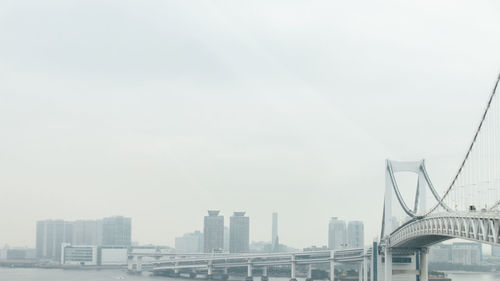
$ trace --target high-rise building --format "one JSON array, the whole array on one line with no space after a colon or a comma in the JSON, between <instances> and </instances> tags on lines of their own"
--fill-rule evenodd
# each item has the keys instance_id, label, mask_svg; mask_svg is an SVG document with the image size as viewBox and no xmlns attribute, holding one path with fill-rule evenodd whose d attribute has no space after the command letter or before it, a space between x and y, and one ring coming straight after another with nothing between
<instances>
[{"instance_id":1,"label":"high-rise building","mask_svg":"<svg viewBox=\"0 0 500 281\"><path fill-rule=\"evenodd\" d=\"M73 238L72 245L102 245L102 220L78 220L73 222Z\"/></svg>"},{"instance_id":2,"label":"high-rise building","mask_svg":"<svg viewBox=\"0 0 500 281\"><path fill-rule=\"evenodd\" d=\"M230 243L229 247L230 253L245 253L249 252L249 217L245 216L245 212L234 212L233 216L230 217Z\"/></svg>"},{"instance_id":3,"label":"high-rise building","mask_svg":"<svg viewBox=\"0 0 500 281\"><path fill-rule=\"evenodd\" d=\"M452 244L451 255L452 263L456 264L467 265L480 265L482 258L482 246L480 243L470 242L456 242Z\"/></svg>"},{"instance_id":4,"label":"high-rise building","mask_svg":"<svg viewBox=\"0 0 500 281\"><path fill-rule=\"evenodd\" d=\"M364 248L364 226L362 221L350 221L348 222L347 231L347 247L350 248Z\"/></svg>"},{"instance_id":5,"label":"high-rise building","mask_svg":"<svg viewBox=\"0 0 500 281\"><path fill-rule=\"evenodd\" d=\"M428 258L429 263L450 263L451 261L452 244L446 244L440 243L435 245L434 245L429 248L429 260Z\"/></svg>"},{"instance_id":6,"label":"high-rise building","mask_svg":"<svg viewBox=\"0 0 500 281\"><path fill-rule=\"evenodd\" d=\"M216 251L221 251L224 246L224 217L219 215L220 211L216 210L208 210L208 216L204 216L204 253L210 253Z\"/></svg>"},{"instance_id":7,"label":"high-rise building","mask_svg":"<svg viewBox=\"0 0 500 281\"><path fill-rule=\"evenodd\" d=\"M45 220L43 221L38 221L36 229L36 252L38 258L43 258L55 260L59 261L61 256L61 243L71 243L73 234L73 228L71 223L60 220Z\"/></svg>"},{"instance_id":8,"label":"high-rise building","mask_svg":"<svg viewBox=\"0 0 500 281\"><path fill-rule=\"evenodd\" d=\"M198 253L203 252L203 235L200 231L196 231L191 233L187 233L180 237L175 238L175 247L176 253Z\"/></svg>"},{"instance_id":9,"label":"high-rise building","mask_svg":"<svg viewBox=\"0 0 500 281\"><path fill-rule=\"evenodd\" d=\"M230 244L230 234L229 227L225 226L224 227L224 238L223 248L224 252L229 252Z\"/></svg>"},{"instance_id":10,"label":"high-rise building","mask_svg":"<svg viewBox=\"0 0 500 281\"><path fill-rule=\"evenodd\" d=\"M328 248L331 249L341 249L346 248L347 244L346 237L346 226L345 222L346 221L340 220L336 217L332 217L329 223L328 240Z\"/></svg>"},{"instance_id":11,"label":"high-rise building","mask_svg":"<svg viewBox=\"0 0 500 281\"><path fill-rule=\"evenodd\" d=\"M103 218L102 223L102 245L107 246L131 246L131 218L124 217L120 216L115 216L113 217Z\"/></svg>"},{"instance_id":12,"label":"high-rise building","mask_svg":"<svg viewBox=\"0 0 500 281\"><path fill-rule=\"evenodd\" d=\"M276 249L277 248L278 238L278 214L277 212L273 212L272 215L272 234L271 241L272 249Z\"/></svg>"}]
</instances>

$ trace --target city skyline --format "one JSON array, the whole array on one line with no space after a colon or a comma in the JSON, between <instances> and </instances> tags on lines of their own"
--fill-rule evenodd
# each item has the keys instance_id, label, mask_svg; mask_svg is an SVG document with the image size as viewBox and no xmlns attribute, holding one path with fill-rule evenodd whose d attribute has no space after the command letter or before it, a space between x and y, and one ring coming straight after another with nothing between
<instances>
[{"instance_id":1,"label":"city skyline","mask_svg":"<svg viewBox=\"0 0 500 281\"><path fill-rule=\"evenodd\" d=\"M269 225L269 213L280 212L280 242L302 249L313 244L326 245L325 224L331 216L365 221L365 242L379 235L383 200L385 159L411 160L426 159L430 176L440 194L444 193L464 156L498 72L500 39L495 36L499 24L497 2L468 3L421 1L404 5L379 5L370 1L338 3L328 2L275 4L261 2L193 5L184 1L153 1L148 4L114 2L108 6L93 0L76 3L63 1L48 4L37 1L1 3L2 25L0 51L0 155L1 184L6 196L0 207L0 229L9 229L0 238L0 244L35 246L35 221L50 218L72 220L120 214L134 219L134 241L174 246L174 238L204 226L199 216L208 209L219 209L227 217L233 210L246 210L255 225ZM269 241L269 229L252 227L249 234L255 241ZM296 232L297 225L304 227L301 233Z\"/></svg>"}]
</instances>

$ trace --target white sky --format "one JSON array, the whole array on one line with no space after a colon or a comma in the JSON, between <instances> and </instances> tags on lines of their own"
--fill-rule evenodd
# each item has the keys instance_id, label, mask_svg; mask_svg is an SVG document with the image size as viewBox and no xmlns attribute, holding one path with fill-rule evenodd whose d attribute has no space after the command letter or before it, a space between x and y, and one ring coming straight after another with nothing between
<instances>
[{"instance_id":1,"label":"white sky","mask_svg":"<svg viewBox=\"0 0 500 281\"><path fill-rule=\"evenodd\" d=\"M500 5L498 1L364 1L58 1L0 1L0 245L35 246L35 220L52 218L75 219L123 215L133 217L133 241L173 246L174 237L201 228L206 209L220 209L227 218L234 211L245 210L251 219L251 241L270 240L272 211L279 212L279 242L296 247L327 244L327 223L330 216L364 221L367 241L379 234L382 211L385 159L410 160L426 159L430 176L441 191L448 184L467 148L500 68Z\"/></svg>"}]
</instances>

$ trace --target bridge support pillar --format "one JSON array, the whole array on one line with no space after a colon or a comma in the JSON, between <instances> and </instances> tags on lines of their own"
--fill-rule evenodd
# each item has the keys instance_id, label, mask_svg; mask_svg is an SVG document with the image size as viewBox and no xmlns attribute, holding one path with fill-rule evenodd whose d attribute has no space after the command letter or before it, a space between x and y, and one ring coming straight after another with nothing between
<instances>
[{"instance_id":1,"label":"bridge support pillar","mask_svg":"<svg viewBox=\"0 0 500 281\"><path fill-rule=\"evenodd\" d=\"M133 270L134 261L134 257L132 256L128 256L127 267L129 272L132 272Z\"/></svg>"},{"instance_id":2,"label":"bridge support pillar","mask_svg":"<svg viewBox=\"0 0 500 281\"><path fill-rule=\"evenodd\" d=\"M363 279L364 264L362 261L359 266L358 275L358 281L362 281Z\"/></svg>"},{"instance_id":3,"label":"bridge support pillar","mask_svg":"<svg viewBox=\"0 0 500 281\"><path fill-rule=\"evenodd\" d=\"M385 252L385 270L384 274L385 278L385 281L392 281L392 253L390 249L386 247Z\"/></svg>"},{"instance_id":4,"label":"bridge support pillar","mask_svg":"<svg viewBox=\"0 0 500 281\"><path fill-rule=\"evenodd\" d=\"M378 263L379 259L378 254L378 245L377 241L373 241L372 246L372 252L370 270L370 281L377 281L378 269Z\"/></svg>"},{"instance_id":5,"label":"bridge support pillar","mask_svg":"<svg viewBox=\"0 0 500 281\"><path fill-rule=\"evenodd\" d=\"M308 267L307 276L305 280L306 281L313 281L312 276L312 264L309 264Z\"/></svg>"},{"instance_id":6,"label":"bridge support pillar","mask_svg":"<svg viewBox=\"0 0 500 281\"><path fill-rule=\"evenodd\" d=\"M290 281L297 281L296 276L296 261L295 257L296 258L294 254L292 254L291 257L291 274Z\"/></svg>"},{"instance_id":7,"label":"bridge support pillar","mask_svg":"<svg viewBox=\"0 0 500 281\"><path fill-rule=\"evenodd\" d=\"M261 281L269 281L268 272L268 268L266 265L264 268L263 266L262 272Z\"/></svg>"},{"instance_id":8,"label":"bridge support pillar","mask_svg":"<svg viewBox=\"0 0 500 281\"><path fill-rule=\"evenodd\" d=\"M428 281L428 259L427 255L428 253L428 249L426 248L424 248L420 250L420 281Z\"/></svg>"},{"instance_id":9,"label":"bridge support pillar","mask_svg":"<svg viewBox=\"0 0 500 281\"><path fill-rule=\"evenodd\" d=\"M363 279L361 280L365 281L368 281L368 260L366 256L365 258L364 256L362 265L363 267Z\"/></svg>"},{"instance_id":10,"label":"bridge support pillar","mask_svg":"<svg viewBox=\"0 0 500 281\"><path fill-rule=\"evenodd\" d=\"M252 262L249 258L248 262L247 271L247 276L245 280L248 281L253 281L253 267Z\"/></svg>"},{"instance_id":11,"label":"bridge support pillar","mask_svg":"<svg viewBox=\"0 0 500 281\"><path fill-rule=\"evenodd\" d=\"M207 279L210 280L213 278L213 272L212 261L210 260L208 261L207 270Z\"/></svg>"},{"instance_id":12,"label":"bridge support pillar","mask_svg":"<svg viewBox=\"0 0 500 281\"><path fill-rule=\"evenodd\" d=\"M142 271L142 256L139 256L137 257L136 272L141 273Z\"/></svg>"},{"instance_id":13,"label":"bridge support pillar","mask_svg":"<svg viewBox=\"0 0 500 281\"><path fill-rule=\"evenodd\" d=\"M334 281L335 277L335 273L334 258L334 253L333 249L330 253L330 281Z\"/></svg>"},{"instance_id":14,"label":"bridge support pillar","mask_svg":"<svg viewBox=\"0 0 500 281\"><path fill-rule=\"evenodd\" d=\"M175 262L175 265L174 274L178 275L179 273L179 269L177 268L179 264L178 262Z\"/></svg>"}]
</instances>

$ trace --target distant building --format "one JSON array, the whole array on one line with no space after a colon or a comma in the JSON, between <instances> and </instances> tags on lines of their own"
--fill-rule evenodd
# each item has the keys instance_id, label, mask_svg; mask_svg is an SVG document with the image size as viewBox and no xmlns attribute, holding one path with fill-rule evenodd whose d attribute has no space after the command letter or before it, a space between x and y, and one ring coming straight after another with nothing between
<instances>
[{"instance_id":1,"label":"distant building","mask_svg":"<svg viewBox=\"0 0 500 281\"><path fill-rule=\"evenodd\" d=\"M200 231L196 231L191 233L187 233L180 237L175 238L175 247L176 253L200 253L204 251L203 244L203 235Z\"/></svg>"},{"instance_id":2,"label":"distant building","mask_svg":"<svg viewBox=\"0 0 500 281\"><path fill-rule=\"evenodd\" d=\"M399 227L400 225L400 221L394 216L392 216L391 221L392 227L392 231L393 231Z\"/></svg>"},{"instance_id":3,"label":"distant building","mask_svg":"<svg viewBox=\"0 0 500 281\"><path fill-rule=\"evenodd\" d=\"M480 243L468 242L456 242L452 244L452 251L451 255L452 259L452 263L456 264L467 265L480 265L482 258L482 246Z\"/></svg>"},{"instance_id":4,"label":"distant building","mask_svg":"<svg viewBox=\"0 0 500 281\"><path fill-rule=\"evenodd\" d=\"M229 247L230 253L249 253L249 217L245 216L245 212L234 212L233 216L230 217L230 237L229 241L230 241Z\"/></svg>"},{"instance_id":5,"label":"distant building","mask_svg":"<svg viewBox=\"0 0 500 281\"><path fill-rule=\"evenodd\" d=\"M328 250L328 247L325 245L321 246L321 247L313 245L313 246L305 248L303 248L303 252L320 251Z\"/></svg>"},{"instance_id":6,"label":"distant building","mask_svg":"<svg viewBox=\"0 0 500 281\"><path fill-rule=\"evenodd\" d=\"M73 222L73 234L72 245L102 245L102 239L103 239L102 235L103 229L102 220L78 220Z\"/></svg>"},{"instance_id":7,"label":"distant building","mask_svg":"<svg viewBox=\"0 0 500 281\"><path fill-rule=\"evenodd\" d=\"M38 258L49 259L60 261L61 257L61 243L71 243L73 234L73 228L71 223L60 220L45 220L43 221L38 221L36 225L36 253Z\"/></svg>"},{"instance_id":8,"label":"distant building","mask_svg":"<svg viewBox=\"0 0 500 281\"><path fill-rule=\"evenodd\" d=\"M204 216L204 253L210 253L216 251L221 251L224 246L224 217L219 215L219 210L208 210L208 216Z\"/></svg>"},{"instance_id":9,"label":"distant building","mask_svg":"<svg viewBox=\"0 0 500 281\"><path fill-rule=\"evenodd\" d=\"M432 246L429 249L429 263L451 263L451 261L452 245L448 244L444 244L440 243Z\"/></svg>"},{"instance_id":10,"label":"distant building","mask_svg":"<svg viewBox=\"0 0 500 281\"><path fill-rule=\"evenodd\" d=\"M329 223L328 238L328 248L333 250L346 248L347 244L346 237L346 226L345 221L341 220L340 220L336 217L332 217Z\"/></svg>"},{"instance_id":11,"label":"distant building","mask_svg":"<svg viewBox=\"0 0 500 281\"><path fill-rule=\"evenodd\" d=\"M500 255L500 246L492 246L491 249L491 255L497 257L499 257Z\"/></svg>"},{"instance_id":12,"label":"distant building","mask_svg":"<svg viewBox=\"0 0 500 281\"><path fill-rule=\"evenodd\" d=\"M131 246L131 218L124 217L120 216L115 216L102 219L102 246Z\"/></svg>"},{"instance_id":13,"label":"distant building","mask_svg":"<svg viewBox=\"0 0 500 281\"><path fill-rule=\"evenodd\" d=\"M7 248L0 249L0 260L32 260L36 258L36 249L26 248L11 248L5 247Z\"/></svg>"},{"instance_id":14,"label":"distant building","mask_svg":"<svg viewBox=\"0 0 500 281\"><path fill-rule=\"evenodd\" d=\"M98 265L116 265L114 266L121 265L126 265L128 260L128 247L120 247L106 246L102 246L98 248Z\"/></svg>"},{"instance_id":15,"label":"distant building","mask_svg":"<svg viewBox=\"0 0 500 281\"><path fill-rule=\"evenodd\" d=\"M364 226L362 221L351 221L348 223L347 232L347 244L348 248L364 248Z\"/></svg>"},{"instance_id":16,"label":"distant building","mask_svg":"<svg viewBox=\"0 0 500 281\"><path fill-rule=\"evenodd\" d=\"M279 241L278 240L278 214L277 212L273 212L272 215L272 234L271 241L272 249L277 249Z\"/></svg>"},{"instance_id":17,"label":"distant building","mask_svg":"<svg viewBox=\"0 0 500 281\"><path fill-rule=\"evenodd\" d=\"M61 244L66 243L75 246L82 245L89 246L87 245L98 246L102 245L113 246L131 246L131 219L119 216L102 219L104 220L79 220L75 221L49 220L38 221L36 225L36 254L37 258L46 259L51 259L60 262L62 250Z\"/></svg>"},{"instance_id":18,"label":"distant building","mask_svg":"<svg viewBox=\"0 0 500 281\"><path fill-rule=\"evenodd\" d=\"M63 243L62 246L62 251L61 264L66 265L98 265L98 246L73 246L69 244Z\"/></svg>"},{"instance_id":19,"label":"distant building","mask_svg":"<svg viewBox=\"0 0 500 281\"><path fill-rule=\"evenodd\" d=\"M229 227L225 226L224 227L224 234L223 241L224 239L223 248L224 252L229 252L230 246L230 232Z\"/></svg>"}]
</instances>

